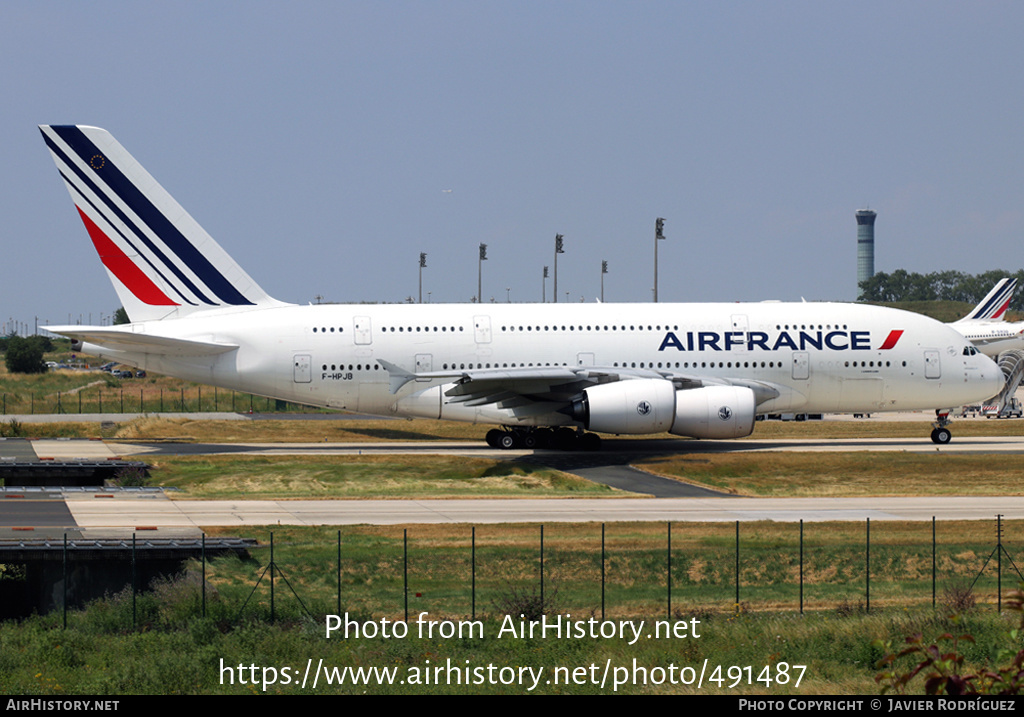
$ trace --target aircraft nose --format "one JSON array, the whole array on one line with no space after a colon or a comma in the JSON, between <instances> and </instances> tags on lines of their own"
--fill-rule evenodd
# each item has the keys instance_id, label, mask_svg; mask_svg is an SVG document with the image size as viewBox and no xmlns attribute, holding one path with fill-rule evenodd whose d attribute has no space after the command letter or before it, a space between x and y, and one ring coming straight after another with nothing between
<instances>
[{"instance_id":1,"label":"aircraft nose","mask_svg":"<svg viewBox=\"0 0 1024 717\"><path fill-rule=\"evenodd\" d=\"M982 359L981 364L981 369L979 377L979 383L983 383L989 392L989 396L995 396L1004 388L1005 382L1005 378L1002 371L992 358L979 354L977 358Z\"/></svg>"}]
</instances>

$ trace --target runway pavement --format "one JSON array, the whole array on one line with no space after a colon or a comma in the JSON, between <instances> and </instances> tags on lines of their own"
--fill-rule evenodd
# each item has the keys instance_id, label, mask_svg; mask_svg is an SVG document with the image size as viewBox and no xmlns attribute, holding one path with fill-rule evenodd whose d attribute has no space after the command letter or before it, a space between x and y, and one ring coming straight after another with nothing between
<instances>
[{"instance_id":1,"label":"runway pavement","mask_svg":"<svg viewBox=\"0 0 1024 717\"><path fill-rule=\"evenodd\" d=\"M25 453L27 443L38 458L68 459L221 453L253 455L453 455L492 456L541 463L630 490L664 496L656 498L583 499L284 501L209 501L171 500L159 493L142 497L127 491L41 493L14 498L8 490L0 501L0 536L9 537L15 527L50 531L71 529L107 535L129 533L140 529L192 533L211 526L442 523L670 521L779 521L874 520L989 519L1000 513L1009 519L1024 518L1024 497L860 498L750 498L728 497L643 473L628 466L636 457L678 452L767 451L907 451L961 453L1024 453L1024 438L960 438L941 448L924 439L694 441L678 440L607 440L604 450L594 453L550 451L496 451L478 442L301 444L219 444L123 443L77 440L0 441L0 457ZM675 489L688 493L689 498L672 495Z\"/></svg>"},{"instance_id":2,"label":"runway pavement","mask_svg":"<svg viewBox=\"0 0 1024 717\"><path fill-rule=\"evenodd\" d=\"M698 522L771 521L780 522L863 521L867 518L878 521L983 520L1001 514L1007 519L1024 519L1024 497L858 498L682 498L662 499L624 498L596 499L366 500L356 501L324 500L274 501L270 500L202 501L106 494L105 499L83 493L66 495L64 501L52 501L55 509L65 505L74 523L62 527L81 531L82 535L122 536L143 530L162 536L196 534L207 527L355 525L540 523L649 521ZM35 535L59 533L59 522L49 520L47 526L37 527ZM12 537L11 528L0 527L0 537ZM9 500L3 500L0 506L9 508Z\"/></svg>"}]
</instances>

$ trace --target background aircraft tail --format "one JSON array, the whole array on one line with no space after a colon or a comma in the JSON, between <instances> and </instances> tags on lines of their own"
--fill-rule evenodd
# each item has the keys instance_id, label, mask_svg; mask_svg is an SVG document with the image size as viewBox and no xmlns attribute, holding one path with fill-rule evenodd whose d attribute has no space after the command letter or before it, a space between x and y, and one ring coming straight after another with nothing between
<instances>
[{"instance_id":1,"label":"background aircraft tail","mask_svg":"<svg viewBox=\"0 0 1024 717\"><path fill-rule=\"evenodd\" d=\"M1007 277L1000 280L984 299L967 315L959 321L977 321L981 320L996 321L1002 321L1013 295L1017 281L1017 278Z\"/></svg>"},{"instance_id":2,"label":"background aircraft tail","mask_svg":"<svg viewBox=\"0 0 1024 717\"><path fill-rule=\"evenodd\" d=\"M184 317L195 312L234 307L284 305L269 296L106 130L90 126L44 125L39 127L79 214L132 322Z\"/></svg>"}]
</instances>

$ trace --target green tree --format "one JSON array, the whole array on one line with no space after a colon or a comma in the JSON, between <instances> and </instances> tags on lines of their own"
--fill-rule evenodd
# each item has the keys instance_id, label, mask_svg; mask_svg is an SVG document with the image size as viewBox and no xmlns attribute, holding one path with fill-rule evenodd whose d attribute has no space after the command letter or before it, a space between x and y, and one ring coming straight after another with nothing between
<instances>
[{"instance_id":1,"label":"green tree","mask_svg":"<svg viewBox=\"0 0 1024 717\"><path fill-rule=\"evenodd\" d=\"M126 311L123 307L119 307L114 313L113 318L113 325L127 324L131 322Z\"/></svg>"},{"instance_id":2,"label":"green tree","mask_svg":"<svg viewBox=\"0 0 1024 717\"><path fill-rule=\"evenodd\" d=\"M45 373L47 368L43 358L43 352L39 342L24 338L15 335L10 337L7 343L5 361L8 371L12 373Z\"/></svg>"}]
</instances>

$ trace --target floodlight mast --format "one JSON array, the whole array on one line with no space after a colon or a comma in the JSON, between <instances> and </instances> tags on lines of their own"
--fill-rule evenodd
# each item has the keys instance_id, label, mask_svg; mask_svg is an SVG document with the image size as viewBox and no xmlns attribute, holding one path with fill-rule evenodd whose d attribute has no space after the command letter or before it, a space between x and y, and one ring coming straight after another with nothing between
<instances>
[{"instance_id":1,"label":"floodlight mast","mask_svg":"<svg viewBox=\"0 0 1024 717\"><path fill-rule=\"evenodd\" d=\"M562 234L556 234L555 239L554 266L554 288L553 292L554 298L554 303L558 303L557 270L557 261L558 255L564 253L563 238L564 238Z\"/></svg>"},{"instance_id":2,"label":"floodlight mast","mask_svg":"<svg viewBox=\"0 0 1024 717\"><path fill-rule=\"evenodd\" d=\"M658 241L665 239L663 229L665 220L662 218L656 218L656 225L654 251L654 277L653 300L656 304L658 301Z\"/></svg>"}]
</instances>

